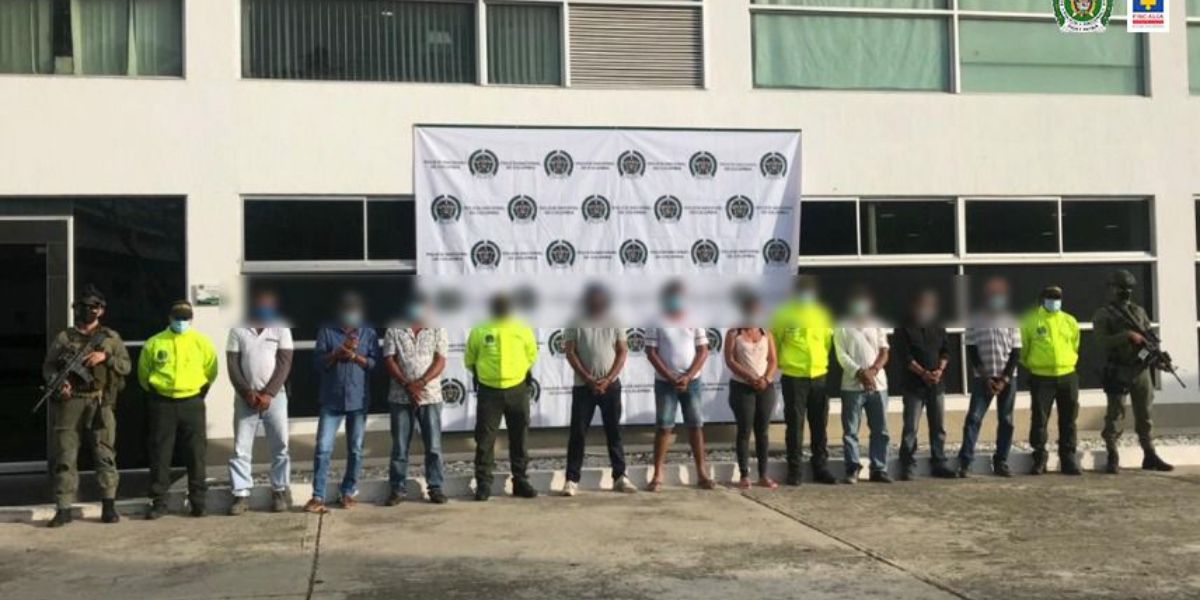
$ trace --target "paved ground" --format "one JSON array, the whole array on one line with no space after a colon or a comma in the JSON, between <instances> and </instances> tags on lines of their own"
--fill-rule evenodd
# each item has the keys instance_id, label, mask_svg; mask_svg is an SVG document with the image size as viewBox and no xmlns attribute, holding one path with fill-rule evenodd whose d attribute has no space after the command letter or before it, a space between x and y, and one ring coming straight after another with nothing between
<instances>
[{"instance_id":1,"label":"paved ground","mask_svg":"<svg viewBox=\"0 0 1200 600\"><path fill-rule=\"evenodd\" d=\"M988 477L891 485L819 486L744 494L677 489L628 497L597 491L576 498L494 499L487 505L458 500L442 507L415 502L395 508L365 507L324 516L252 514L239 518L128 520L114 527L81 522L59 531L22 524L0 525L0 598L11 600L61 598L430 598L544 598L682 599L865 598L913 599L1102 598L1184 599L1200 597L1200 468L1168 476L1130 472L1120 477L1021 477L1006 481Z\"/></svg>"}]
</instances>

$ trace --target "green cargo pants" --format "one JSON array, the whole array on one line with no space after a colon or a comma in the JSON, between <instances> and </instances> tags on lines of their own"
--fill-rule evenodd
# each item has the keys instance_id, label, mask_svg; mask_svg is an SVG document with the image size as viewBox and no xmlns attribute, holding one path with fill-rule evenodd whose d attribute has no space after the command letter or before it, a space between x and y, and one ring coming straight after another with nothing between
<instances>
[{"instance_id":1,"label":"green cargo pants","mask_svg":"<svg viewBox=\"0 0 1200 600\"><path fill-rule=\"evenodd\" d=\"M119 481L115 458L115 418L112 405L103 405L97 395L84 396L73 396L65 400L57 401L54 405L53 429L54 465L53 473L54 491L58 508L68 508L75 500L78 487L78 475L77 462L81 442L87 443L92 451L97 480L104 499L115 499Z\"/></svg>"},{"instance_id":2,"label":"green cargo pants","mask_svg":"<svg viewBox=\"0 0 1200 600\"><path fill-rule=\"evenodd\" d=\"M1135 427L1139 442L1143 448L1152 447L1152 424L1153 385L1149 370L1142 370L1132 381L1128 394L1107 394L1107 408L1102 436L1109 447L1116 446L1122 434L1126 412L1124 398L1129 397L1134 417Z\"/></svg>"},{"instance_id":3,"label":"green cargo pants","mask_svg":"<svg viewBox=\"0 0 1200 600\"><path fill-rule=\"evenodd\" d=\"M502 417L507 425L511 471L514 482L527 480L526 468L528 459L526 441L530 419L530 403L527 384L523 382L513 387L501 389L493 388L480 384L477 394L477 410L474 436L476 445L475 458L475 474L478 485L491 485L495 459L494 446Z\"/></svg>"}]
</instances>

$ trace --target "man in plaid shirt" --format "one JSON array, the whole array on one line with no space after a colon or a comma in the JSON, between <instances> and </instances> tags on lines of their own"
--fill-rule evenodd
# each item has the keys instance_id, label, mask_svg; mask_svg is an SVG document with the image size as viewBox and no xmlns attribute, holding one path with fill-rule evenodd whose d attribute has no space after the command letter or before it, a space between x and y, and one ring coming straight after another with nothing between
<instances>
[{"instance_id":1,"label":"man in plaid shirt","mask_svg":"<svg viewBox=\"0 0 1200 600\"><path fill-rule=\"evenodd\" d=\"M981 423L994 397L996 399L997 419L996 450L993 456L993 471L997 476L1012 477L1007 462L1014 431L1013 416L1016 387L1016 371L1021 345L1020 331L1015 319L1008 313L1009 285L1005 278L995 277L986 282L984 289L984 308L972 321L966 332L967 353L971 368L969 409L963 426L963 440L959 455L958 477L966 478L969 472Z\"/></svg>"}]
</instances>

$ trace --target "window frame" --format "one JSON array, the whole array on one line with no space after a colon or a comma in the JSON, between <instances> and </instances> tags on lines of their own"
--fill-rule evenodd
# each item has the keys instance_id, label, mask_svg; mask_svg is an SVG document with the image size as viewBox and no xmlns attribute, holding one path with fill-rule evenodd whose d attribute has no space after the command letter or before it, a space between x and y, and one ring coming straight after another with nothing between
<instances>
[{"instance_id":1,"label":"window frame","mask_svg":"<svg viewBox=\"0 0 1200 600\"><path fill-rule=\"evenodd\" d=\"M369 273L390 272L400 274L416 274L416 259L370 259L369 254L369 203L374 202L402 202L415 203L415 196L411 194L381 195L253 195L242 195L239 207L239 233L241 273L245 275L255 274L340 273ZM328 201L360 203L363 217L363 258L346 260L250 260L245 257L246 213L245 208L248 202L270 202L274 201Z\"/></svg>"}]
</instances>

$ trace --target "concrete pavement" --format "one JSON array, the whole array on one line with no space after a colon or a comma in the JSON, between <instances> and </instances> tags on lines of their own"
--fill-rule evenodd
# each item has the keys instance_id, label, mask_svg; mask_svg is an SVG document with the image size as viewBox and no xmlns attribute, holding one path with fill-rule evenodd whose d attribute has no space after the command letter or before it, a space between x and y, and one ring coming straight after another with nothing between
<instances>
[{"instance_id":1,"label":"concrete pavement","mask_svg":"<svg viewBox=\"0 0 1200 600\"><path fill-rule=\"evenodd\" d=\"M1079 479L1056 475L1003 480L988 476L952 481L800 487L742 494L730 489L708 492L671 486L662 494L589 492L575 498L543 497L532 501L500 497L484 505L459 498L442 507L414 501L394 508L367 506L317 517L296 512L196 519L175 515L153 522L129 518L115 527L80 521L60 531L23 523L0 524L0 597L9 600L70 598L171 599L218 598L570 598L663 599L886 598L895 599L1120 598L1179 599L1200 597L1200 468L1167 475L1130 472L1116 478L1090 473Z\"/></svg>"}]
</instances>

